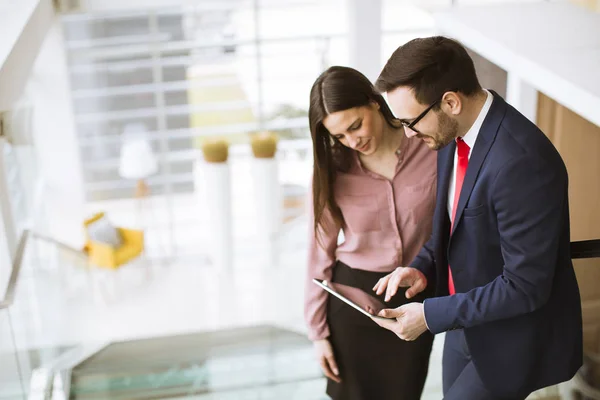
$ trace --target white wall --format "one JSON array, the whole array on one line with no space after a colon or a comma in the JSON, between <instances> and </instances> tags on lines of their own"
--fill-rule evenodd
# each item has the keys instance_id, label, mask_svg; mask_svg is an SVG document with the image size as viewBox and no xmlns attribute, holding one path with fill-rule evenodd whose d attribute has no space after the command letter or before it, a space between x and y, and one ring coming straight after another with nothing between
<instances>
[{"instance_id":1,"label":"white wall","mask_svg":"<svg viewBox=\"0 0 600 400\"><path fill-rule=\"evenodd\" d=\"M0 88L0 111L7 111L14 102L20 98L22 90L29 75L32 63L35 58L41 43L53 18L53 8L51 0L20 0L18 1L10 1L11 5L0 7Z\"/></svg>"},{"instance_id":2,"label":"white wall","mask_svg":"<svg viewBox=\"0 0 600 400\"><path fill-rule=\"evenodd\" d=\"M129 0L125 1L121 0L80 0L81 9L86 12L95 12L132 10L154 8L158 8L167 6L192 5L197 2L186 0ZM219 2L214 0L210 3L217 3Z\"/></svg>"},{"instance_id":3,"label":"white wall","mask_svg":"<svg viewBox=\"0 0 600 400\"><path fill-rule=\"evenodd\" d=\"M49 236L77 247L83 243L84 193L82 171L72 106L66 56L62 28L57 17L47 35L33 68L28 87L34 107L33 126L38 162L44 182L44 206L49 219Z\"/></svg>"}]
</instances>

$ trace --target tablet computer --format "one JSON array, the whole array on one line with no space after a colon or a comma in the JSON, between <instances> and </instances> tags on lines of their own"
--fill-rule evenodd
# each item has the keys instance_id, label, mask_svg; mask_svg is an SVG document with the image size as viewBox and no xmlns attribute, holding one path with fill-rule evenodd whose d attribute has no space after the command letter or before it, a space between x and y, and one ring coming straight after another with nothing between
<instances>
[{"instance_id":1,"label":"tablet computer","mask_svg":"<svg viewBox=\"0 0 600 400\"><path fill-rule=\"evenodd\" d=\"M382 310L389 308L382 302L375 297L360 289L346 285L332 282L315 279L313 279L313 282L331 294L370 318L384 319L395 319L393 318L387 318L376 315Z\"/></svg>"}]
</instances>

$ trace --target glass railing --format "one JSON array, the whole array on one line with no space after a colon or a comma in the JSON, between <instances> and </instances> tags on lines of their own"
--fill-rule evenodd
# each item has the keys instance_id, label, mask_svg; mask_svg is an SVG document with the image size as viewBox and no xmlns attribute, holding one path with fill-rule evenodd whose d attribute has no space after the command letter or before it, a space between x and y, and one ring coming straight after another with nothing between
<instances>
[{"instance_id":1,"label":"glass railing","mask_svg":"<svg viewBox=\"0 0 600 400\"><path fill-rule=\"evenodd\" d=\"M36 235L25 230L21 237L14 259L9 283L0 307L0 400L7 400L44 398L44 392L50 389L50 374L45 378L40 373L43 368L79 344L69 338L67 321L72 315L67 309L70 302L75 301L67 281L72 282L79 275L83 278L87 273L87 262L82 252L59 243Z\"/></svg>"},{"instance_id":2,"label":"glass railing","mask_svg":"<svg viewBox=\"0 0 600 400\"><path fill-rule=\"evenodd\" d=\"M76 328L79 315L93 308L85 302L94 302L92 273L84 254L76 249L26 230L20 241L7 290L0 307L0 400L47 399L135 399L166 398L223 399L289 399L322 400L325 381L314 358L311 342L303 335L286 329L266 325L110 343L82 343ZM285 241L286 251L294 245Z\"/></svg>"},{"instance_id":3,"label":"glass railing","mask_svg":"<svg viewBox=\"0 0 600 400\"><path fill-rule=\"evenodd\" d=\"M21 270L24 253L24 249L27 241L27 235L24 235L19 244L6 290L0 306L0 399L24 399L27 394L27 384L25 380L27 372L24 365L22 365L22 355L19 351L16 340L16 333L14 324L9 307L13 306L15 297L16 284Z\"/></svg>"},{"instance_id":4,"label":"glass railing","mask_svg":"<svg viewBox=\"0 0 600 400\"><path fill-rule=\"evenodd\" d=\"M226 399L292 399L315 400L323 399L324 382L319 368L315 361L311 344L304 335L268 326L251 327L130 341L110 344L69 371L70 379L69 398L79 400L94 399L137 400L163 398Z\"/></svg>"},{"instance_id":5,"label":"glass railing","mask_svg":"<svg viewBox=\"0 0 600 400\"><path fill-rule=\"evenodd\" d=\"M35 399L65 399L82 400L91 399L138 400L164 398L207 400L244 399L289 399L324 400L324 380L314 357L311 343L304 335L287 329L264 325L105 343L82 343L77 332L69 332L74 320L85 307L85 302L94 300L88 284L91 271L83 253L61 243L26 231L20 240L6 292L0 304L0 400ZM600 241L575 242L572 247L572 258L600 257ZM288 255L306 244L294 242L293 237L302 236L295 229L306 231L300 222L284 234L282 249Z\"/></svg>"},{"instance_id":6,"label":"glass railing","mask_svg":"<svg viewBox=\"0 0 600 400\"><path fill-rule=\"evenodd\" d=\"M4 400L13 399L21 399L25 398L26 393L24 384L21 374L19 363L10 316L7 310L0 310L0 399Z\"/></svg>"}]
</instances>

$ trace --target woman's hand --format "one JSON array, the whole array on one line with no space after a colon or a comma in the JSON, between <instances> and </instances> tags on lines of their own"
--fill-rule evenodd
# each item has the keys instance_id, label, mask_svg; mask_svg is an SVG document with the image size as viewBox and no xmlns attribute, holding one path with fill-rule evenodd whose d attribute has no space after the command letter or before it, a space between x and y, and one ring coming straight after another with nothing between
<instances>
[{"instance_id":1,"label":"woman's hand","mask_svg":"<svg viewBox=\"0 0 600 400\"><path fill-rule=\"evenodd\" d=\"M334 356L332 347L328 339L322 339L313 342L318 361L325 375L330 379L338 383L342 382L339 376L339 370Z\"/></svg>"}]
</instances>

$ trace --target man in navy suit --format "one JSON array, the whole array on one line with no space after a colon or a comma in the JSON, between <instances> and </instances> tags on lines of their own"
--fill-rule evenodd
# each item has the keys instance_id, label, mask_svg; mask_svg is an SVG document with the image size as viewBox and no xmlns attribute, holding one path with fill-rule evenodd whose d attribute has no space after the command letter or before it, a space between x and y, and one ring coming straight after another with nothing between
<instances>
[{"instance_id":1,"label":"man in navy suit","mask_svg":"<svg viewBox=\"0 0 600 400\"><path fill-rule=\"evenodd\" d=\"M414 340L428 329L435 334L446 332L443 357L443 392L446 400L523 399L534 390L571 379L582 364L582 322L579 290L571 260L567 171L561 157L543 132L495 93L481 88L471 58L459 42L443 37L431 37L411 41L397 49L388 61L376 83L377 88L387 94L390 105L405 127L406 136L422 139L431 149L439 150L437 196L432 237L409 266L399 268L379 281L374 290L390 299L401 288L407 288L405 295L410 298L433 284L436 296L421 303L410 303L394 310L384 310L383 315L397 319L378 323L405 340Z\"/></svg>"}]
</instances>

